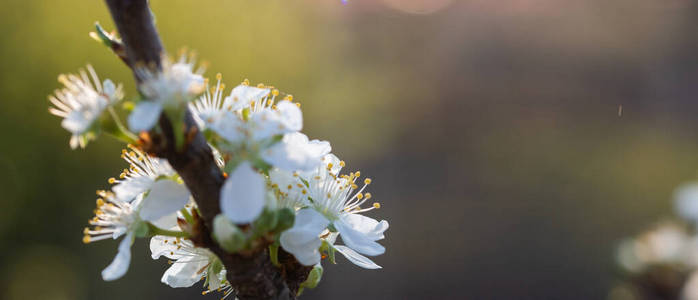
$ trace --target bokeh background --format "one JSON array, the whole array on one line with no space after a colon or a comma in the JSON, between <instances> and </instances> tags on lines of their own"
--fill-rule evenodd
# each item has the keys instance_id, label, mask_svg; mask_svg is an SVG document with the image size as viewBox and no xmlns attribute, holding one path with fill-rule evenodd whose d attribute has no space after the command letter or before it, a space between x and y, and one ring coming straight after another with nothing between
<instances>
[{"instance_id":1,"label":"bokeh background","mask_svg":"<svg viewBox=\"0 0 698 300\"><path fill-rule=\"evenodd\" d=\"M311 137L331 140L334 152L354 168L375 179L370 191L383 207L370 215L390 221L385 254L374 260L385 268L379 271L365 271L340 258L340 264L326 266L325 278L317 289L307 291L303 299L603 299L618 277L613 250L620 239L645 229L648 223L672 213L671 191L679 184L696 178L698 167L698 33L698 3L686 0L347 0L298 0L151 0L164 43L171 53L186 45L210 63L206 76L221 72L229 88L244 79L274 85L304 103L305 130ZM0 12L0 250L0 299L216 299L200 295L200 288L171 289L158 282L167 262L151 260L145 239L136 241L131 269L125 278L105 284L99 274L115 255L117 242L81 244L82 230L94 207L94 190L108 188L107 180L126 166L119 158L121 144L104 136L84 150L71 151L59 119L48 114L46 96L59 86L56 76L91 63L101 76L125 83L127 96L136 93L129 70L106 49L87 36L96 20L110 30L114 28L103 1L44 1L4 0Z\"/></svg>"}]
</instances>

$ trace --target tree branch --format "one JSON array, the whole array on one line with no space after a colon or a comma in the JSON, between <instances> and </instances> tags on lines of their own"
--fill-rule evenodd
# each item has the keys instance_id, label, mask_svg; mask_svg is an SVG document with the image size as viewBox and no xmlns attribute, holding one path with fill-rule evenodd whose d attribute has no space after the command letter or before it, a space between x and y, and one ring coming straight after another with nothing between
<instances>
[{"instance_id":1,"label":"tree branch","mask_svg":"<svg viewBox=\"0 0 698 300\"><path fill-rule=\"evenodd\" d=\"M198 206L203 222L197 226L200 234L192 238L197 245L208 248L218 256L226 267L228 280L236 291L238 299L294 299L301 282L305 281L311 268L300 265L290 254L280 251L280 257L284 262L281 269L274 267L270 261L267 247L262 247L245 254L228 254L211 239L211 230L215 216L220 213L219 199L221 187L225 179L220 169L216 164L210 148L205 139L196 126L191 114L187 111L184 130L187 134L187 142L183 150L178 151L175 146L175 135L175 129L165 115L161 115L159 122L161 130L160 134L151 133L149 145L145 145L146 151L157 156L165 158L179 174L189 189ZM157 70L161 68L161 59L163 52L163 46L154 24L147 0L105 0L121 37L125 48L126 57L125 62L133 69L137 66L149 67ZM141 80L134 74L137 83Z\"/></svg>"}]
</instances>

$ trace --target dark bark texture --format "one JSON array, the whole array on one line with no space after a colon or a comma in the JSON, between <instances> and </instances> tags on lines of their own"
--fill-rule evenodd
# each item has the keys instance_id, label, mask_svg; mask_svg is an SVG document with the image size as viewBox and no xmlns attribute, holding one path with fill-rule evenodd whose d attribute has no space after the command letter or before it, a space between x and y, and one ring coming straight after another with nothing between
<instances>
[{"instance_id":1,"label":"dark bark texture","mask_svg":"<svg viewBox=\"0 0 698 300\"><path fill-rule=\"evenodd\" d=\"M302 266L289 254L281 250L279 254L282 265L279 269L271 264L267 247L263 246L249 252L237 254L228 254L211 239L211 230L214 217L220 213L219 198L220 189L225 179L220 169L216 164L210 148L204 137L198 130L191 115L187 112L184 128L174 128L164 114L160 117L159 123L161 131L151 132L144 146L145 150L152 154L166 159L179 174L191 192L200 210L202 223L197 226L197 235L192 238L197 245L208 248L220 257L226 268L228 280L234 288L239 299L294 299L300 284L306 279L311 268ZM133 70L137 65L160 70L163 48L147 0L105 0L122 40L126 56L124 60ZM185 134L187 141L183 150L178 150L175 146L175 134ZM135 76L136 82L141 80Z\"/></svg>"}]
</instances>

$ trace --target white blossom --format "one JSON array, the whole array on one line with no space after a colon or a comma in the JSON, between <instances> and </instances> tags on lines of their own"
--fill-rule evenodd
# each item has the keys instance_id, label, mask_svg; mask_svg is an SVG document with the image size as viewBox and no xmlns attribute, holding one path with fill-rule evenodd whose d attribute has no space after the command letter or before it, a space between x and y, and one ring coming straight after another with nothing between
<instances>
[{"instance_id":1,"label":"white blossom","mask_svg":"<svg viewBox=\"0 0 698 300\"><path fill-rule=\"evenodd\" d=\"M205 69L201 67L195 71L193 71L195 60L193 56L187 58L186 54L182 54L176 63L167 58L162 59L162 71L158 72L154 72L146 67L140 67L135 69L136 74L142 82L138 87L146 99L138 104L131 113L128 119L129 127L135 131L146 131L152 128L155 124L164 108L169 107L180 107L188 103L204 91L205 87L204 80L201 75Z\"/></svg>"},{"instance_id":2,"label":"white blossom","mask_svg":"<svg viewBox=\"0 0 698 300\"><path fill-rule=\"evenodd\" d=\"M215 88L207 89L205 91L196 101L189 103L189 108L191 111L195 121L200 129L205 129L216 120L221 117L224 112L223 105L223 92L225 88L225 85L221 83L222 76L219 72L216 76L217 82ZM205 82L208 88L208 78Z\"/></svg>"},{"instance_id":3,"label":"white blossom","mask_svg":"<svg viewBox=\"0 0 698 300\"><path fill-rule=\"evenodd\" d=\"M312 170L320 164L320 159L332 149L327 141L310 140L303 134L299 132L302 128L302 113L298 105L286 99L276 102L277 90L273 90L241 84L233 89L230 96L226 97L222 105L218 106L220 102L220 95L214 96L212 101L205 98L197 103L199 118L228 143L229 152L237 152L244 151L255 157L259 157L271 165L291 171L296 170ZM272 138L282 136L281 141L277 141Z\"/></svg>"},{"instance_id":4,"label":"white blossom","mask_svg":"<svg viewBox=\"0 0 698 300\"><path fill-rule=\"evenodd\" d=\"M124 201L132 201L136 196L152 189L157 181L171 181L174 183L164 184L159 184L160 187L172 187L170 191L167 191L178 203L187 202L189 198L189 192L183 184L176 182L177 178L177 174L166 160L149 156L136 147L130 146L131 151L123 150L121 157L129 164L129 168L122 171L118 178L109 178L110 183L116 184L112 188L118 198ZM155 193L163 193L157 191Z\"/></svg>"},{"instance_id":5,"label":"white blossom","mask_svg":"<svg viewBox=\"0 0 698 300\"><path fill-rule=\"evenodd\" d=\"M171 216L177 214L175 213L185 205L171 201L164 201L156 196L144 198L142 193L132 202L123 201L117 198L112 192L101 191L97 194L102 197L97 200L97 207L94 218L88 222L94 228L85 228L83 242L88 243L111 238L116 239L125 235L118 248L118 253L110 265L102 271L103 280L110 281L122 277L128 269L131 257L130 248L135 237L147 230L147 222L160 223Z\"/></svg>"},{"instance_id":6,"label":"white blossom","mask_svg":"<svg viewBox=\"0 0 698 300\"><path fill-rule=\"evenodd\" d=\"M191 240L157 235L150 239L150 249L154 260L164 256L170 259L171 265L162 276L161 281L171 287L176 288L190 287L201 280L206 280L207 284L207 289L206 293L214 291L223 291L225 299L232 291L232 288L227 281L226 276L226 271L219 259L214 253L205 248L196 247Z\"/></svg>"},{"instance_id":7,"label":"white blossom","mask_svg":"<svg viewBox=\"0 0 698 300\"><path fill-rule=\"evenodd\" d=\"M364 180L364 185L359 189L355 182L360 176L359 171L348 175L338 175L345 163L331 153L323 158L325 164L314 171L300 174L308 182L307 187L298 186L302 194L308 193L309 207L318 212L313 214L309 214L295 223L293 227L281 235L281 245L298 259L300 257L308 257L315 252L310 246L318 243L319 238L317 230L303 230L309 224L321 224L325 222L332 224L341 236L346 246L334 246L338 250L353 262L362 261L356 265L365 267L374 264L368 259L358 254L373 256L383 254L386 248L375 242L384 238L384 233L388 228L388 222L384 220L379 222L360 213L380 207L379 203L375 203L370 207L362 209L361 205L371 198L371 194L362 192L372 181L368 178ZM305 241L306 247L300 247L291 240L298 240ZM306 210L302 209L299 213ZM289 237L292 232L293 236Z\"/></svg>"},{"instance_id":8,"label":"white blossom","mask_svg":"<svg viewBox=\"0 0 698 300\"><path fill-rule=\"evenodd\" d=\"M314 265L320 262L321 256L318 250L322 243L319 236L326 228L329 223L329 221L313 209L300 209L296 215L293 227L282 233L280 239L280 243L283 248L290 253L292 253L301 264L308 266Z\"/></svg>"},{"instance_id":9,"label":"white blossom","mask_svg":"<svg viewBox=\"0 0 698 300\"><path fill-rule=\"evenodd\" d=\"M626 240L621 243L618 250L618 260L621 266L629 271L638 272L652 265L663 264L688 266L692 268L698 267L698 239L690 234L684 226L671 222L664 222L657 225L651 230L635 238Z\"/></svg>"},{"instance_id":10,"label":"white blossom","mask_svg":"<svg viewBox=\"0 0 698 300\"><path fill-rule=\"evenodd\" d=\"M122 85L115 86L111 80L107 79L101 82L90 64L86 66L90 77L84 70L80 70L79 75L69 74L63 74L58 77L58 81L62 83L65 87L55 91L55 95L49 96L49 101L55 106L48 109L50 113L63 118L61 126L73 134L70 140L70 146L74 149L78 147L84 148L87 142L91 137L88 133L96 120L100 117L103 111L110 105L122 99L123 95L122 90Z\"/></svg>"}]
</instances>

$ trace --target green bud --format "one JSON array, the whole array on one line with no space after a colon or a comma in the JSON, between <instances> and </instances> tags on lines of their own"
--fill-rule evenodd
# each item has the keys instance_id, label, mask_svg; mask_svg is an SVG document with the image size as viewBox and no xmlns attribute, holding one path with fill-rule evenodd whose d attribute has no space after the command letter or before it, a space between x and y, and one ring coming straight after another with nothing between
<instances>
[{"instance_id":1,"label":"green bud","mask_svg":"<svg viewBox=\"0 0 698 300\"><path fill-rule=\"evenodd\" d=\"M265 208L258 218L253 222L254 235L260 236L272 230L276 227L278 219L277 216L277 211Z\"/></svg>"},{"instance_id":2,"label":"green bud","mask_svg":"<svg viewBox=\"0 0 698 300\"><path fill-rule=\"evenodd\" d=\"M219 214L214 220L213 237L222 248L230 253L236 252L240 250L245 246L247 238L243 232L234 224L223 215Z\"/></svg>"},{"instance_id":3,"label":"green bud","mask_svg":"<svg viewBox=\"0 0 698 300\"><path fill-rule=\"evenodd\" d=\"M283 209L277 211L277 219L278 219L275 230L274 231L278 232L282 232L292 227L294 223L295 219L295 214L291 209L287 208L283 208Z\"/></svg>"},{"instance_id":4,"label":"green bud","mask_svg":"<svg viewBox=\"0 0 698 300\"><path fill-rule=\"evenodd\" d=\"M300 287L298 292L298 296L300 296L304 289L307 288L313 289L317 286L322 278L323 271L323 267L319 264L318 264L314 266L305 282L302 283Z\"/></svg>"}]
</instances>

